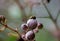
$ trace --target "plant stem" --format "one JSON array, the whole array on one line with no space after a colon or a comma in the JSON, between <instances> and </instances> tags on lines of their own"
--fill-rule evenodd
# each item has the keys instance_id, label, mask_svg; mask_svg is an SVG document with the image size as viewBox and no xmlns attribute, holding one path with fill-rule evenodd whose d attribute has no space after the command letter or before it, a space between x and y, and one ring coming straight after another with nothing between
<instances>
[{"instance_id":1,"label":"plant stem","mask_svg":"<svg viewBox=\"0 0 60 41\"><path fill-rule=\"evenodd\" d=\"M43 3L44 6L49 15L50 19L52 20L55 25L58 30L59 28L56 22L53 18L50 11L48 10L47 6Z\"/></svg>"},{"instance_id":2,"label":"plant stem","mask_svg":"<svg viewBox=\"0 0 60 41\"><path fill-rule=\"evenodd\" d=\"M6 27L4 28L7 28L17 33L19 36L20 38L20 33L16 30L10 27L6 24L0 23L4 26Z\"/></svg>"},{"instance_id":3,"label":"plant stem","mask_svg":"<svg viewBox=\"0 0 60 41\"><path fill-rule=\"evenodd\" d=\"M42 2L43 5L48 13L50 17L50 18L55 25L58 32L59 29L60 30L56 22L53 18L51 14L46 5ZM59 31L58 41L60 41L60 33ZM57 18L56 17L56 19L57 19Z\"/></svg>"},{"instance_id":4,"label":"plant stem","mask_svg":"<svg viewBox=\"0 0 60 41\"><path fill-rule=\"evenodd\" d=\"M57 22L57 20L60 14L60 10L59 10L56 17L55 22Z\"/></svg>"},{"instance_id":5,"label":"plant stem","mask_svg":"<svg viewBox=\"0 0 60 41\"><path fill-rule=\"evenodd\" d=\"M18 1L20 0L15 0L15 1L19 7L21 11L22 15L22 21L24 22L28 21L27 20L27 17L25 12L24 9L25 7ZM24 18L24 21L23 20Z\"/></svg>"}]
</instances>

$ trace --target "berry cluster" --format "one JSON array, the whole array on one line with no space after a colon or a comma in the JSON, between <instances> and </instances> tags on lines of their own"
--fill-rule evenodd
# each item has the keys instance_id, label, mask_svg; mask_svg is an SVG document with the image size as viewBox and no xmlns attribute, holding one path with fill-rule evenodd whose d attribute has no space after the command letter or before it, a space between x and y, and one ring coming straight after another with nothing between
<instances>
[{"instance_id":1,"label":"berry cluster","mask_svg":"<svg viewBox=\"0 0 60 41\"><path fill-rule=\"evenodd\" d=\"M40 28L41 30L43 28L43 24L38 22L37 21L35 16L31 16L27 21L27 23L23 23L21 26L21 28L24 33L24 34L21 35L22 39L28 41L36 41L34 40L35 36L35 32L36 34Z\"/></svg>"},{"instance_id":2,"label":"berry cluster","mask_svg":"<svg viewBox=\"0 0 60 41\"><path fill-rule=\"evenodd\" d=\"M20 36L18 40L16 41L36 41L34 40L35 36L35 32L36 33L40 30L38 29L42 29L43 28L43 24L38 22L37 21L35 16L31 16L27 21L27 23L23 23L21 26L21 30L23 31L21 35L19 32L19 31L12 28L8 26L6 22L6 18L2 15L0 15L0 25L1 23L4 27L5 25L5 28L7 28L15 32Z\"/></svg>"}]
</instances>

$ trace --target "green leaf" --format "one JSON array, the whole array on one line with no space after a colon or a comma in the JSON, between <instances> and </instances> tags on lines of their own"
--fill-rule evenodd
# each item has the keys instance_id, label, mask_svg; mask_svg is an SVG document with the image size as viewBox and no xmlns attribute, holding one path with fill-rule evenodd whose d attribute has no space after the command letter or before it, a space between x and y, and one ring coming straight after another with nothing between
<instances>
[{"instance_id":1,"label":"green leaf","mask_svg":"<svg viewBox=\"0 0 60 41\"><path fill-rule=\"evenodd\" d=\"M7 38L6 41L16 41L17 38L13 36L11 36Z\"/></svg>"},{"instance_id":2,"label":"green leaf","mask_svg":"<svg viewBox=\"0 0 60 41\"><path fill-rule=\"evenodd\" d=\"M56 41L56 40L48 31L40 30L39 33L36 34L36 41Z\"/></svg>"}]
</instances>

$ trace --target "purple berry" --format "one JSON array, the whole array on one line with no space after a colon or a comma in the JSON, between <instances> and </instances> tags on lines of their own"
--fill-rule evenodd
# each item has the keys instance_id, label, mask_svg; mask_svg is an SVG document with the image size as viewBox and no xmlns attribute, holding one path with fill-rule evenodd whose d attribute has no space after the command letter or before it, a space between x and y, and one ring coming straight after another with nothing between
<instances>
[{"instance_id":1,"label":"purple berry","mask_svg":"<svg viewBox=\"0 0 60 41\"><path fill-rule=\"evenodd\" d=\"M28 28L26 24L25 23L21 25L21 28L24 32L28 30Z\"/></svg>"},{"instance_id":2,"label":"purple berry","mask_svg":"<svg viewBox=\"0 0 60 41\"><path fill-rule=\"evenodd\" d=\"M43 24L42 23L38 23L37 27L39 28L37 29L42 29L43 28Z\"/></svg>"},{"instance_id":3,"label":"purple berry","mask_svg":"<svg viewBox=\"0 0 60 41\"><path fill-rule=\"evenodd\" d=\"M27 25L31 31L32 30L35 29L37 26L37 20L35 19L30 19L27 21Z\"/></svg>"},{"instance_id":4,"label":"purple berry","mask_svg":"<svg viewBox=\"0 0 60 41\"><path fill-rule=\"evenodd\" d=\"M35 35L33 31L31 30L32 31L28 31L25 36L26 39L29 40L33 40L35 37Z\"/></svg>"}]
</instances>

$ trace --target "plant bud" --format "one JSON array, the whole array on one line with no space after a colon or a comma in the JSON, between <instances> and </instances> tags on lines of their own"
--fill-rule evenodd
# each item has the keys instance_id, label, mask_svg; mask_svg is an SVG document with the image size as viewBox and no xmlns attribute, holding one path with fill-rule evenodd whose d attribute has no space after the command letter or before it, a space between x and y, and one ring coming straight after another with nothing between
<instances>
[{"instance_id":1,"label":"plant bud","mask_svg":"<svg viewBox=\"0 0 60 41\"><path fill-rule=\"evenodd\" d=\"M42 29L43 28L43 24L42 23L38 23L37 27L39 28L37 29Z\"/></svg>"},{"instance_id":2,"label":"plant bud","mask_svg":"<svg viewBox=\"0 0 60 41\"><path fill-rule=\"evenodd\" d=\"M31 16L30 19L36 19L36 16Z\"/></svg>"},{"instance_id":3,"label":"plant bud","mask_svg":"<svg viewBox=\"0 0 60 41\"><path fill-rule=\"evenodd\" d=\"M21 25L21 28L24 32L28 30L28 28L26 24L25 23Z\"/></svg>"}]
</instances>

